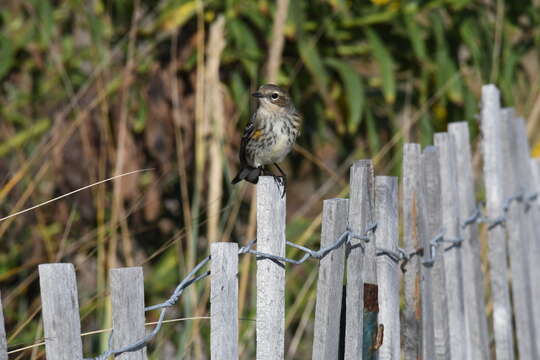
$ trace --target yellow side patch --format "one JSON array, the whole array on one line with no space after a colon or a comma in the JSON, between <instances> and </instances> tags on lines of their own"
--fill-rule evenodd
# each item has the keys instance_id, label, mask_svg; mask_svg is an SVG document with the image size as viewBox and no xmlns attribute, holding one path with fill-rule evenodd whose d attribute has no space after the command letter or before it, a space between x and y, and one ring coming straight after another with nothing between
<instances>
[{"instance_id":1,"label":"yellow side patch","mask_svg":"<svg viewBox=\"0 0 540 360\"><path fill-rule=\"evenodd\" d=\"M263 134L262 130L257 130L252 134L251 138L256 140L260 138Z\"/></svg>"}]
</instances>

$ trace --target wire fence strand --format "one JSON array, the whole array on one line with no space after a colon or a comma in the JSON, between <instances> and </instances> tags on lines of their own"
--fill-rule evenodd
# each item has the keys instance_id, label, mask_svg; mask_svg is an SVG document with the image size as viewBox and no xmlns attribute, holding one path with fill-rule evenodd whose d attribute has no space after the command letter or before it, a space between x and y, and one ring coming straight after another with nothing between
<instances>
[{"instance_id":1,"label":"wire fence strand","mask_svg":"<svg viewBox=\"0 0 540 360\"><path fill-rule=\"evenodd\" d=\"M479 224L483 223L488 225L488 232L499 226L504 226L508 218L507 216L511 206L515 202L523 205L525 212L528 212L534 202L539 199L540 192L535 192L528 194L522 191L505 199L502 206L502 215L495 218L491 219L484 215L485 202L478 203L474 212L462 222L461 227L463 229L474 224ZM399 247L397 252L392 250L376 247L376 256L386 256L400 265L401 271L406 272L406 267L413 257L418 256L424 256L425 249L422 247L416 249L406 250ZM445 229L444 228L430 241L429 252L429 257L422 260L422 265L429 267L433 266L435 262L437 249L443 243L451 244L443 251L447 251L455 247L460 247L464 239L462 238L444 238Z\"/></svg>"}]
</instances>

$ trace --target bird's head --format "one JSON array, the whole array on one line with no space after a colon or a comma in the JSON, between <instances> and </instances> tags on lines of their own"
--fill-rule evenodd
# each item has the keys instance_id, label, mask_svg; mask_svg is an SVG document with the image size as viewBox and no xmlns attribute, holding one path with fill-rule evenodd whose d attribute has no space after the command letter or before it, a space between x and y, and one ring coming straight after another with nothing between
<instances>
[{"instance_id":1,"label":"bird's head","mask_svg":"<svg viewBox=\"0 0 540 360\"><path fill-rule=\"evenodd\" d=\"M294 109L291 99L287 92L281 88L275 85L271 84L267 84L260 86L256 92L251 95L259 100L260 107L261 106L268 110L285 110Z\"/></svg>"}]
</instances>

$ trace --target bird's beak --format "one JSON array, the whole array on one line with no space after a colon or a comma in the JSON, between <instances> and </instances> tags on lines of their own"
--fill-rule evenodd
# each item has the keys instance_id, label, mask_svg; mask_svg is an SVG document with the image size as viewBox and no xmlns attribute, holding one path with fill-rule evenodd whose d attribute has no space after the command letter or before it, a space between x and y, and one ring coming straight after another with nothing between
<instances>
[{"instance_id":1,"label":"bird's beak","mask_svg":"<svg viewBox=\"0 0 540 360\"><path fill-rule=\"evenodd\" d=\"M265 96L260 92L255 92L251 94L253 95L251 96L258 98L262 98Z\"/></svg>"}]
</instances>

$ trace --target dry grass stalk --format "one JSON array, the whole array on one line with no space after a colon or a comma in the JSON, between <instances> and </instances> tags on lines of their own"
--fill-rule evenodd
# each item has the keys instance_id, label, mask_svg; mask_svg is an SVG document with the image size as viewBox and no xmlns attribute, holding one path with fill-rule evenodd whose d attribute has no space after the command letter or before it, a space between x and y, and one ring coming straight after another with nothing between
<instances>
[{"instance_id":1,"label":"dry grass stalk","mask_svg":"<svg viewBox=\"0 0 540 360\"><path fill-rule=\"evenodd\" d=\"M219 224L222 192L223 168L223 153L222 148L225 123L224 115L223 90L219 78L220 57L225 46L224 28L225 20L223 16L219 16L215 22L211 25L207 51L206 76L206 107L205 114L209 119L207 120L211 127L210 153L209 180L209 188L207 200L208 208L208 216L207 235L209 244L218 240L219 232Z\"/></svg>"},{"instance_id":2,"label":"dry grass stalk","mask_svg":"<svg viewBox=\"0 0 540 360\"><path fill-rule=\"evenodd\" d=\"M276 83L278 74L282 59L282 53L284 45L284 28L288 13L289 4L289 0L278 0L272 31L272 37L267 66L267 75L266 73L267 82L272 83Z\"/></svg>"}]
</instances>

